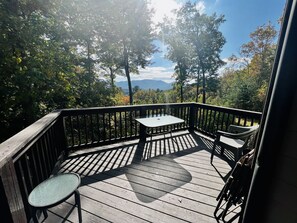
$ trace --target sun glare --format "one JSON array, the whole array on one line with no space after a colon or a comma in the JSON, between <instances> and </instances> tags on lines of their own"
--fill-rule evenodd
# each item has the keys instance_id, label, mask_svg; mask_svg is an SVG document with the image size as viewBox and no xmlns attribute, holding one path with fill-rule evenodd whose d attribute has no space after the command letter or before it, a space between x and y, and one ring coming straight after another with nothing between
<instances>
[{"instance_id":1,"label":"sun glare","mask_svg":"<svg viewBox=\"0 0 297 223\"><path fill-rule=\"evenodd\" d=\"M167 17L174 20L175 18L173 11L180 8L184 2L185 1L167 0L150 0L149 5L150 7L154 9L155 14L152 20L155 23L153 24L157 24L163 21L164 17ZM204 12L205 8L205 4L204 1L198 1L196 5L196 7L200 12Z\"/></svg>"}]
</instances>

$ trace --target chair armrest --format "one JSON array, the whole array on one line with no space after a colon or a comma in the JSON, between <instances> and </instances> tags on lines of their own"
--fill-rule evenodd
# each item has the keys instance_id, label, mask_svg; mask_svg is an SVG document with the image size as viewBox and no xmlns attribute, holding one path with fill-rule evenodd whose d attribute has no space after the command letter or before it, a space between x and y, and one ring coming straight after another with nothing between
<instances>
[{"instance_id":1,"label":"chair armrest","mask_svg":"<svg viewBox=\"0 0 297 223\"><path fill-rule=\"evenodd\" d=\"M231 138L236 138L234 139L238 138L238 134L234 133L227 132L219 130L218 130L216 134L217 134L217 136L218 140L220 136L223 136Z\"/></svg>"},{"instance_id":2,"label":"chair armrest","mask_svg":"<svg viewBox=\"0 0 297 223\"><path fill-rule=\"evenodd\" d=\"M230 125L232 126L231 128L241 129L241 131L242 132L234 133L226 132L218 130L217 133L217 140L221 139L220 138L220 136L223 136L235 139L240 139L245 141L252 135L257 133L259 126L246 127L242 127L234 126ZM243 129L246 131L242 131Z\"/></svg>"}]
</instances>

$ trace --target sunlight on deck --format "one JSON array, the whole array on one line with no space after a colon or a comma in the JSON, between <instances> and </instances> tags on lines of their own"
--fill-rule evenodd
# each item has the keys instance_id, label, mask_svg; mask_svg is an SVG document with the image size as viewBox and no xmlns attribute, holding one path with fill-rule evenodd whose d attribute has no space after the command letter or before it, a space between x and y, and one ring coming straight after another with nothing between
<instances>
[{"instance_id":1,"label":"sunlight on deck","mask_svg":"<svg viewBox=\"0 0 297 223\"><path fill-rule=\"evenodd\" d=\"M171 138L161 136L153 138L152 142L141 143L137 140L111 145L82 150L72 153L62 166L60 172L75 172L81 175L82 183L80 188L82 207L83 222L212 222L217 222L213 215L217 203L216 199L226 180L229 175L231 168L227 162L217 157L214 160L214 167L210 163L210 153L213 142L194 133L180 132L173 137L178 143L173 142ZM77 222L77 209L73 206L75 198L71 198L62 204L49 210L49 218L44 222Z\"/></svg>"}]
</instances>

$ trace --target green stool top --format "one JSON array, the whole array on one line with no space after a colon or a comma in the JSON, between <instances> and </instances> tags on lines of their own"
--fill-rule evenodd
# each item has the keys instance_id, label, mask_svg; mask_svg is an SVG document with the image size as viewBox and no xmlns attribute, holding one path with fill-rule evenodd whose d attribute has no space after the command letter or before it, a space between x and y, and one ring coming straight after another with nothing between
<instances>
[{"instance_id":1,"label":"green stool top","mask_svg":"<svg viewBox=\"0 0 297 223\"><path fill-rule=\"evenodd\" d=\"M28 198L28 201L30 205L37 208L41 208L53 206L57 204L71 196L79 186L81 181L79 175L74 173L67 173L63 174L60 174L52 177L46 180L41 183L36 187L33 190L30 194Z\"/></svg>"}]
</instances>

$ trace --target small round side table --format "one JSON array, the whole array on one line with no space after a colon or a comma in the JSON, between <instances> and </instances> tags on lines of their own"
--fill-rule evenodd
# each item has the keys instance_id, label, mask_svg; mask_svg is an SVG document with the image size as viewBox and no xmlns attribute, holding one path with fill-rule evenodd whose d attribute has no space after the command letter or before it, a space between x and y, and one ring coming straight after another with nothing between
<instances>
[{"instance_id":1,"label":"small round side table","mask_svg":"<svg viewBox=\"0 0 297 223\"><path fill-rule=\"evenodd\" d=\"M63 174L59 174L48 179L44 181L34 188L28 197L28 201L33 211L32 215L34 223L39 223L37 218L36 213L38 209L42 211L46 219L48 216L46 210L59 204L67 200L70 196L75 195L75 203L78 208L78 214L79 222L82 223L81 209L80 198L80 194L78 190L77 190L80 185L81 181L80 176L75 173L65 173Z\"/></svg>"}]
</instances>

